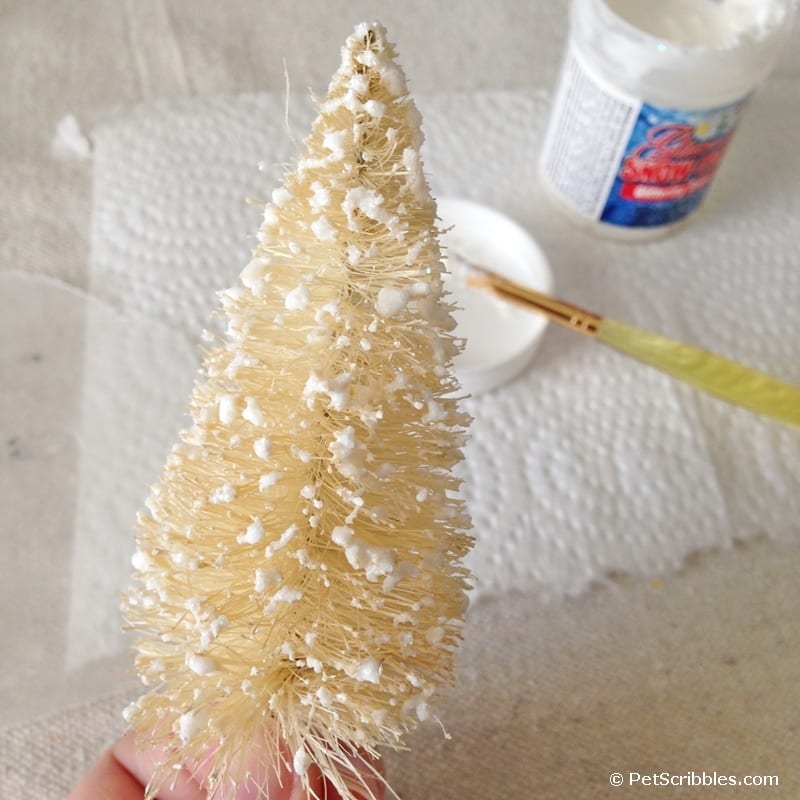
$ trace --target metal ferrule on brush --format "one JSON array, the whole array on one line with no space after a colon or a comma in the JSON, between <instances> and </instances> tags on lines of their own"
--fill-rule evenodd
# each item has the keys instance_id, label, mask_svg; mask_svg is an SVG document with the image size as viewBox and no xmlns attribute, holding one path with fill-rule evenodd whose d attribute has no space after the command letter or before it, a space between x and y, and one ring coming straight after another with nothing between
<instances>
[{"instance_id":1,"label":"metal ferrule on brush","mask_svg":"<svg viewBox=\"0 0 800 800\"><path fill-rule=\"evenodd\" d=\"M551 321L589 337L596 338L602 317L577 306L549 296L532 289L510 281L494 273L490 273L479 267L470 264L470 270L467 280L467 285L490 290L500 298L529 310L533 307L548 317Z\"/></svg>"}]
</instances>

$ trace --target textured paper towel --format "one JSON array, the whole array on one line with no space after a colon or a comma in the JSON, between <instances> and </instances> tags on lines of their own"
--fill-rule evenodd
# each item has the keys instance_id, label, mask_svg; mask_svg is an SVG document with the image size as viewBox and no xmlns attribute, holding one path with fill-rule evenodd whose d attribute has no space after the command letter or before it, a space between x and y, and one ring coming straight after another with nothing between
<instances>
[{"instance_id":1,"label":"textured paper towel","mask_svg":"<svg viewBox=\"0 0 800 800\"><path fill-rule=\"evenodd\" d=\"M531 370L510 386L469 402L475 421L464 472L478 543L471 560L481 594L516 588L538 588L547 593L574 594L616 572L657 573L679 566L688 554L759 535L800 542L800 434L699 395L657 373L563 331L550 331ZM106 316L88 337L85 425L97 432L83 453L74 571L102 546L107 569L74 589L70 628L73 664L119 647L114 598L127 579L130 524L144 497L143 474L154 479L180 421L175 401L186 398L195 366L185 344L207 323L216 290L231 284L247 259L258 223L258 209L244 205L245 196L267 197L279 178L279 170L255 171L256 161L284 162L295 150L284 129L284 99L275 95L250 95L144 107L96 131L95 186L91 289L126 315L115 323ZM549 107L544 93L489 93L419 97L427 140L423 156L437 195L461 195L497 206L533 230L551 258L559 293L590 308L700 344L800 383L800 327L800 201L796 193L800 170L788 132L800 128L794 83L773 82L756 98L701 219L674 239L635 247L591 240L567 226L543 203L536 185L536 157ZM307 102L294 101L289 116L293 130L302 137L311 115Z\"/></svg>"}]
</instances>

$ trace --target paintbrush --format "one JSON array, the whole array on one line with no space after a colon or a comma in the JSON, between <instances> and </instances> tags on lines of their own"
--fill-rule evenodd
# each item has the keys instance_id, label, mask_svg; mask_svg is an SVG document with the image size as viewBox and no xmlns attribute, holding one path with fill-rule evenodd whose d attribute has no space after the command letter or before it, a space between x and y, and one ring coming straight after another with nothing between
<instances>
[{"instance_id":1,"label":"paintbrush","mask_svg":"<svg viewBox=\"0 0 800 800\"><path fill-rule=\"evenodd\" d=\"M469 270L465 280L468 286L489 290L499 298L545 315L550 321L598 341L715 397L790 425L800 426L800 389L756 370L710 352L587 310L515 282L477 265L468 264Z\"/></svg>"}]
</instances>

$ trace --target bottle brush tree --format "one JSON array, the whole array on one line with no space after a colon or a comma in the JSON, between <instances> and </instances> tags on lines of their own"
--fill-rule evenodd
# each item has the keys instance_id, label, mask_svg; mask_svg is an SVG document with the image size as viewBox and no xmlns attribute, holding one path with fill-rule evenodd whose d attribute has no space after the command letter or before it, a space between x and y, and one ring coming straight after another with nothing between
<instances>
[{"instance_id":1,"label":"bottle brush tree","mask_svg":"<svg viewBox=\"0 0 800 800\"><path fill-rule=\"evenodd\" d=\"M138 521L133 583L123 602L125 617L137 636L135 665L148 691L125 712L146 742L162 746L165 759L149 790L152 797L177 766L207 760L209 796L229 793L242 754L255 750L276 767L278 759L302 777L313 763L345 798L360 790L352 763L358 752L374 754L377 745L400 746L403 735L429 716L436 693L451 680L470 575L461 562L471 544L469 523L452 469L461 458L469 418L458 410L452 360L460 346L443 288L435 206L422 171L420 119L382 26L360 24L346 42L341 61L299 158L265 208L257 246L236 287L220 294L228 329L209 349L190 401L191 422L175 445Z\"/></svg>"}]
</instances>

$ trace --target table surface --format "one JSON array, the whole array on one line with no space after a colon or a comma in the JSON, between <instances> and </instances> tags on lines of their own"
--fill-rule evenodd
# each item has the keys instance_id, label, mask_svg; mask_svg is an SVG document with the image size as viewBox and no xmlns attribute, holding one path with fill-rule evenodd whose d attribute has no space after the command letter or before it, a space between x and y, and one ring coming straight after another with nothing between
<instances>
[{"instance_id":1,"label":"table surface","mask_svg":"<svg viewBox=\"0 0 800 800\"><path fill-rule=\"evenodd\" d=\"M680 572L648 580L616 576L577 597L556 602L532 594L483 600L472 612L466 647L485 671L464 672L466 691L492 695L497 711L484 720L450 703L451 734L475 746L492 741L485 753L492 784L485 797L507 797L522 791L544 798L616 796L608 786L609 772L710 771L780 775L782 785L769 796L797 796L800 731L795 713L800 699L798 548L758 541L691 558ZM92 160L56 160L50 151L55 125L66 114L73 113L87 133L122 108L159 99L248 91L283 90L287 73L293 86L323 91L336 64L339 45L357 20L378 16L397 45L413 91L553 88L566 34L565 3L516 0L438 4L413 0L405 3L231 0L223 8L210 0L84 0L79 4L55 4L46 0L7 0L0 9L0 206L0 271L46 277L68 287L87 289ZM0 586L0 619L4 627L4 674L0 676L0 796L23 798L63 792L121 724L117 712L125 656L58 676L48 670L49 638L59 631L61 610L48 606L47 577L39 571L41 548L58 536L56 510L46 507L47 488L36 483L36 465L17 457L12 423L26 415L0 393L0 497L5 509L0 536L17 578ZM425 730L412 743L412 752L389 765L404 796L467 797L474 774L437 737ZM796 28L774 75L800 82L800 29ZM40 670L7 669L22 642L33 641L41 630ZM14 380L0 342L0 386ZM60 452L65 478L75 467L76 452ZM30 591L20 594L21 576L29 579ZM725 796L752 796L734 786ZM70 544L61 542L67 563Z\"/></svg>"}]
</instances>

